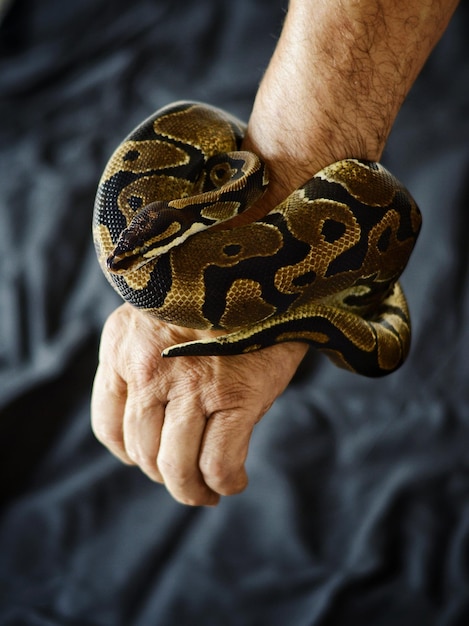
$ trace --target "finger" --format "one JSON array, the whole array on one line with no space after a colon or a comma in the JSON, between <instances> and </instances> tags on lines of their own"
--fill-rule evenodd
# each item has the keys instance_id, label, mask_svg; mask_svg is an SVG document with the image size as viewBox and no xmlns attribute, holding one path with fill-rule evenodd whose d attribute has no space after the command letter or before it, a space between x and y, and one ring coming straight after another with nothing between
<instances>
[{"instance_id":1,"label":"finger","mask_svg":"<svg viewBox=\"0 0 469 626\"><path fill-rule=\"evenodd\" d=\"M161 430L163 425L165 409L163 404L152 391L150 387L140 392L129 387L123 423L123 434L125 450L128 456L148 477L157 482L163 482L163 478L157 466L157 458L160 445Z\"/></svg>"},{"instance_id":2,"label":"finger","mask_svg":"<svg viewBox=\"0 0 469 626\"><path fill-rule=\"evenodd\" d=\"M124 447L122 423L127 399L127 386L125 382L115 371L100 364L97 369L93 386L91 401L91 425L96 438L124 463L133 464L132 460L127 455Z\"/></svg>"},{"instance_id":3,"label":"finger","mask_svg":"<svg viewBox=\"0 0 469 626\"><path fill-rule=\"evenodd\" d=\"M166 407L157 462L159 470L163 476L166 487L176 500L188 505L213 505L218 502L219 496L206 486L199 467L200 448L206 423L206 418L198 405L188 402L170 401Z\"/></svg>"},{"instance_id":4,"label":"finger","mask_svg":"<svg viewBox=\"0 0 469 626\"><path fill-rule=\"evenodd\" d=\"M232 495L240 492L247 486L248 480L245 466L250 440L255 422L238 410L220 410L211 415L205 430L199 464L205 484L220 495Z\"/></svg>"}]
</instances>

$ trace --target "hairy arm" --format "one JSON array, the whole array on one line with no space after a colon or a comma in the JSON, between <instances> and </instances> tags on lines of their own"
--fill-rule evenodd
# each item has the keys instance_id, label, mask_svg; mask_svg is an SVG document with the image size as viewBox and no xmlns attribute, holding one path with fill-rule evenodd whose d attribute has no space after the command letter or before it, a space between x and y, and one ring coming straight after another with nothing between
<instances>
[{"instance_id":1,"label":"hairy arm","mask_svg":"<svg viewBox=\"0 0 469 626\"><path fill-rule=\"evenodd\" d=\"M246 145L261 155L269 163L272 181L264 206L273 205L329 163L349 157L379 160L397 113L429 54L443 33L458 2L449 0L291 0L280 39L257 94L248 129Z\"/></svg>"},{"instance_id":2,"label":"hairy arm","mask_svg":"<svg viewBox=\"0 0 469 626\"><path fill-rule=\"evenodd\" d=\"M262 215L328 163L347 157L379 159L397 112L427 57L444 30L457 3L453 0L291 0L283 31L256 98L245 143L268 162L271 178L269 189L254 213ZM289 382L306 350L305 344L287 343L237 357L181 358L162 360L159 352L168 345L199 337L201 333L172 327L147 316L125 304L106 321L101 342L100 359L92 396L92 424L97 437L123 462L136 464L153 480L164 483L175 499L188 504L215 504L221 494L237 493L247 485L244 466L253 427Z\"/></svg>"}]
</instances>

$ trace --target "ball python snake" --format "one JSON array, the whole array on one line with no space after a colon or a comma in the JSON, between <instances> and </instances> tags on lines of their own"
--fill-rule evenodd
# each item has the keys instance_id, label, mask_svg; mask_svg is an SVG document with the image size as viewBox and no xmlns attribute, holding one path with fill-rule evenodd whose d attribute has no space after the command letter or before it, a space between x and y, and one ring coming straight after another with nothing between
<instances>
[{"instance_id":1,"label":"ball python snake","mask_svg":"<svg viewBox=\"0 0 469 626\"><path fill-rule=\"evenodd\" d=\"M245 125L221 109L195 102L178 102L163 108L139 125L116 149L102 175L96 197L93 222L94 240L99 263L112 286L131 304L171 324L200 329L220 329L227 332L221 336L169 346L162 356L232 355L256 350L285 341L301 341L313 345L342 367L368 376L379 376L396 370L406 358L410 343L410 320L406 300L398 280L412 252L421 224L420 211L407 189L380 164L356 159L343 159L324 168L261 219L235 228L214 227L245 211L261 196L267 184L266 167L254 153L240 151Z\"/></svg>"}]
</instances>

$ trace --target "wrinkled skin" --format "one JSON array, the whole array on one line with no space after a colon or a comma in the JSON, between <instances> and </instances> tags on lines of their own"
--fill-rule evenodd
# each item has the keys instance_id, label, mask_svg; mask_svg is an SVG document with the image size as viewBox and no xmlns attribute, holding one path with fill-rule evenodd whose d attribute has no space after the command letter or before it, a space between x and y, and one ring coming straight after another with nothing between
<instances>
[{"instance_id":1,"label":"wrinkled skin","mask_svg":"<svg viewBox=\"0 0 469 626\"><path fill-rule=\"evenodd\" d=\"M286 386L306 351L305 345L289 343L239 357L187 357L163 359L159 352L168 345L196 338L202 333L167 325L124 303L108 318L102 336L99 367L96 376L92 401L93 427L96 437L124 463L135 464L153 480L164 483L174 498L186 504L212 505L217 503L220 496L240 492L248 485L244 465L253 428Z\"/></svg>"}]
</instances>

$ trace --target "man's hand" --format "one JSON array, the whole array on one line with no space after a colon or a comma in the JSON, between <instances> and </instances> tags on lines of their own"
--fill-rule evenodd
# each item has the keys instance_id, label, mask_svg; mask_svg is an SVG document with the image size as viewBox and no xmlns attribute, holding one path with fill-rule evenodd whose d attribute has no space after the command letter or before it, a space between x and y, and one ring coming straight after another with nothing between
<instances>
[{"instance_id":1,"label":"man's hand","mask_svg":"<svg viewBox=\"0 0 469 626\"><path fill-rule=\"evenodd\" d=\"M103 330L99 363L92 396L92 424L96 437L123 462L137 465L153 480L164 483L174 498L186 504L211 505L218 503L219 496L241 492L248 485L244 465L253 428L288 384L307 349L305 344L287 343L245 355L225 357L180 357L164 359L160 356L162 349L173 344L201 337L201 332L169 326L125 304L109 317Z\"/></svg>"}]
</instances>

